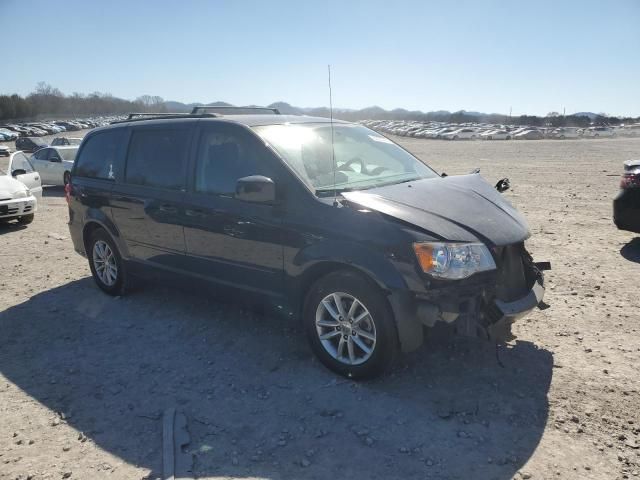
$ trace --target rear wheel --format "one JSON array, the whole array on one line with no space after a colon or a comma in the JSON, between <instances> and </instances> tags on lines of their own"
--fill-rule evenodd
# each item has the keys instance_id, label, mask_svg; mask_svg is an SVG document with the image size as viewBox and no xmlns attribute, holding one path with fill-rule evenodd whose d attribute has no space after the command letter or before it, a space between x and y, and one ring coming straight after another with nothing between
<instances>
[{"instance_id":1,"label":"rear wheel","mask_svg":"<svg viewBox=\"0 0 640 480\"><path fill-rule=\"evenodd\" d=\"M397 332L392 313L382 293L370 280L350 271L339 271L327 275L316 282L307 296L304 308L303 317L304 326L312 349L324 365L338 374L355 379L371 378L379 375L391 364L398 345Z\"/></svg>"},{"instance_id":2,"label":"rear wheel","mask_svg":"<svg viewBox=\"0 0 640 480\"><path fill-rule=\"evenodd\" d=\"M31 215L24 215L17 218L18 223L24 225L26 225L32 223L34 219L34 214L29 214Z\"/></svg>"},{"instance_id":3,"label":"rear wheel","mask_svg":"<svg viewBox=\"0 0 640 480\"><path fill-rule=\"evenodd\" d=\"M98 229L92 235L89 241L88 255L90 267L94 280L98 286L107 294L115 296L120 295L124 293L124 287L125 273L124 264L115 243L107 233L102 229Z\"/></svg>"}]
</instances>

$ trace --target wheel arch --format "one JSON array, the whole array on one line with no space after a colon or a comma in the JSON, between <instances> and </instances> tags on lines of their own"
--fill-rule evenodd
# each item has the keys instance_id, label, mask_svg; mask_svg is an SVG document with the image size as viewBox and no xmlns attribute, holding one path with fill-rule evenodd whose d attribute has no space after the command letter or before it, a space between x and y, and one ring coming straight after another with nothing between
<instances>
[{"instance_id":1,"label":"wheel arch","mask_svg":"<svg viewBox=\"0 0 640 480\"><path fill-rule=\"evenodd\" d=\"M108 217L101 212L97 213L91 212L85 220L82 230L82 240L85 251L88 255L89 250L88 245L89 240L94 231L98 229L102 229L109 235L116 245L122 258L125 259L129 258L128 250L115 226Z\"/></svg>"},{"instance_id":2,"label":"wheel arch","mask_svg":"<svg viewBox=\"0 0 640 480\"><path fill-rule=\"evenodd\" d=\"M404 299L408 294L406 283L395 269L391 270L366 267L360 264L327 259L315 262L309 266L298 276L293 280L294 290L290 298L295 299L292 309L297 318L302 319L304 309L307 297L313 286L319 279L337 271L348 271L363 278L382 293L385 303L393 317L393 318L402 351L410 351L419 347L422 343L423 338L421 325L410 313L405 310L405 301L399 303L398 299Z\"/></svg>"}]
</instances>

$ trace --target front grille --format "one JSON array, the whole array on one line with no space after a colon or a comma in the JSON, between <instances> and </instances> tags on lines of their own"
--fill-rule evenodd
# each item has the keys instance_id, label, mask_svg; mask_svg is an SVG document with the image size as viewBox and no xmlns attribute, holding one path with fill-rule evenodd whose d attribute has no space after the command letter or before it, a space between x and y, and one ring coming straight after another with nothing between
<instances>
[{"instance_id":1,"label":"front grille","mask_svg":"<svg viewBox=\"0 0 640 480\"><path fill-rule=\"evenodd\" d=\"M523 243L494 248L494 258L496 262L497 269L496 298L505 302L510 302L523 297L527 294L531 287L528 273L530 261L529 255L524 248Z\"/></svg>"}]
</instances>

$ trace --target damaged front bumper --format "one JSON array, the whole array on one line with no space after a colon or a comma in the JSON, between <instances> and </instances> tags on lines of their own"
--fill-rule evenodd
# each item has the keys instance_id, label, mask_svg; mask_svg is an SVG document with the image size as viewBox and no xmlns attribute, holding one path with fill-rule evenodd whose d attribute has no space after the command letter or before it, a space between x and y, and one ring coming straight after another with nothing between
<instances>
[{"instance_id":1,"label":"damaged front bumper","mask_svg":"<svg viewBox=\"0 0 640 480\"><path fill-rule=\"evenodd\" d=\"M470 285L451 283L445 286L439 285L428 292L414 293L407 296L392 294L389 298L395 315L402 351L409 351L419 347L422 342L422 327L433 327L440 322L454 326L457 334L484 338L496 341L503 341L511 339L511 325L517 320L525 316L543 302L545 291L543 271L551 268L548 262L534 263L522 244L512 247L508 247L499 253L502 259L492 276L480 277Z\"/></svg>"},{"instance_id":2,"label":"damaged front bumper","mask_svg":"<svg viewBox=\"0 0 640 480\"><path fill-rule=\"evenodd\" d=\"M517 320L525 316L542 303L545 294L544 279L542 272L538 271L538 277L531 289L524 297L508 302L497 299L493 299L492 303L482 312L486 319L485 326L489 338L496 340L504 340L510 337L511 333L511 325Z\"/></svg>"}]
</instances>

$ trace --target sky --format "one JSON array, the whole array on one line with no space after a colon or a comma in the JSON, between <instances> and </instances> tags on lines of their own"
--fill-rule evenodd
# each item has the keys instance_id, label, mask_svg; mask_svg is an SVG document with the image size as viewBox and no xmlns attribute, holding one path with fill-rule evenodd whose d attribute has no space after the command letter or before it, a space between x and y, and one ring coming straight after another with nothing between
<instances>
[{"instance_id":1,"label":"sky","mask_svg":"<svg viewBox=\"0 0 640 480\"><path fill-rule=\"evenodd\" d=\"M327 64L331 64L334 108L360 108L375 105L388 109L471 111L544 115L551 111L571 113L585 111L615 115L640 115L640 0L598 1L589 0L481 1L373 0L208 0L108 0L0 0L0 48L3 66L0 76L0 93L28 94L42 80L67 93L107 92L129 100L147 94L187 103L223 101L238 105L264 105L281 100L300 107L328 106Z\"/></svg>"}]
</instances>

